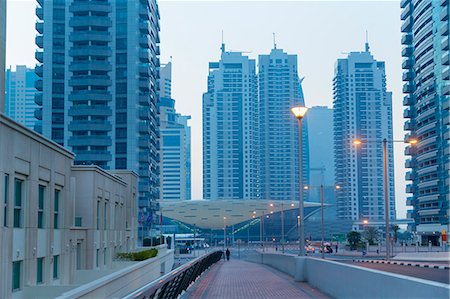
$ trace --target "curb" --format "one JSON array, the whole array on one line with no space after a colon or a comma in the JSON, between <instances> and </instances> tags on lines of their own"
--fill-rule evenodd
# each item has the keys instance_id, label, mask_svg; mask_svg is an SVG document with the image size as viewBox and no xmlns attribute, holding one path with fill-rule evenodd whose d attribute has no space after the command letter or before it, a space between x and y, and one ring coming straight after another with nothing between
<instances>
[{"instance_id":1,"label":"curb","mask_svg":"<svg viewBox=\"0 0 450 299\"><path fill-rule=\"evenodd\" d=\"M428 268L441 269L450 270L450 266L442 266L423 264L417 264L413 262L396 262L380 260L369 260L357 259L353 259L353 262L371 263L384 264L390 264L406 266L410 266Z\"/></svg>"}]
</instances>

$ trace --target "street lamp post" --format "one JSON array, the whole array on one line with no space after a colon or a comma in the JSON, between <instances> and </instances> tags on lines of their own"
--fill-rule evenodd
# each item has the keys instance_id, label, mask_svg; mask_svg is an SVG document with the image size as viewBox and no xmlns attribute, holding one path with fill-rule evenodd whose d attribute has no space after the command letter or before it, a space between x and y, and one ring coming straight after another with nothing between
<instances>
[{"instance_id":1,"label":"street lamp post","mask_svg":"<svg viewBox=\"0 0 450 299\"><path fill-rule=\"evenodd\" d=\"M388 162L387 143L388 141L385 137L382 141L383 145L383 174L384 196L384 202L385 208L384 206L385 226L385 232L386 260L390 261L390 243L389 210L390 212L388 193L389 195L388 176ZM415 139L408 139L406 142L413 146L419 142ZM354 140L353 143L355 146L360 145L364 142L360 140ZM405 141L401 140L390 140L391 143L398 142L405 142Z\"/></svg>"},{"instance_id":2,"label":"street lamp post","mask_svg":"<svg viewBox=\"0 0 450 299\"><path fill-rule=\"evenodd\" d=\"M298 135L299 157L299 193L300 191L299 200L299 256L305 256L305 248L304 225L304 210L303 187L303 162L302 135L302 120L306 113L308 109L307 107L303 107L299 106L300 107L295 107L291 109L292 112L298 121Z\"/></svg>"},{"instance_id":3,"label":"street lamp post","mask_svg":"<svg viewBox=\"0 0 450 299\"><path fill-rule=\"evenodd\" d=\"M223 217L224 221L224 239L223 254L225 260L225 256L226 240L226 217Z\"/></svg>"}]
</instances>

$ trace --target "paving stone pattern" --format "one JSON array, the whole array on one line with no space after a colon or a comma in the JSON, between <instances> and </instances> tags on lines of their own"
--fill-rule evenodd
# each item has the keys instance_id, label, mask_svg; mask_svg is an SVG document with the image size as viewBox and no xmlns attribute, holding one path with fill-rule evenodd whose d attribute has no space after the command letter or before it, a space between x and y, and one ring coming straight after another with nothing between
<instances>
[{"instance_id":1,"label":"paving stone pattern","mask_svg":"<svg viewBox=\"0 0 450 299\"><path fill-rule=\"evenodd\" d=\"M215 299L222 298L226 299L245 298L272 299L270 298L295 298L322 299L329 298L315 289L304 283L295 282L291 277L273 269L263 265L237 260L221 261L214 265L192 286L188 290L183 298L198 299L214 298Z\"/></svg>"}]
</instances>

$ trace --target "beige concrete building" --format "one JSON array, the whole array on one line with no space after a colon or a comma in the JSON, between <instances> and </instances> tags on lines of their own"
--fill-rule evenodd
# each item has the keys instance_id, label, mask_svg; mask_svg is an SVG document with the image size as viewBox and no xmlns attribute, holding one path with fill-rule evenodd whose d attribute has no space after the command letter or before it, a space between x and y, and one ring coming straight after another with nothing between
<instances>
[{"instance_id":1,"label":"beige concrete building","mask_svg":"<svg viewBox=\"0 0 450 299\"><path fill-rule=\"evenodd\" d=\"M94 166L73 166L74 154L62 147L6 117L0 113L0 265L0 298L9 298L15 296L28 286L45 285L63 286L73 284L75 269L105 269L111 266L115 253L133 250L136 246L137 234L136 226L137 220L137 174L128 171L108 172Z\"/></svg>"}]
</instances>

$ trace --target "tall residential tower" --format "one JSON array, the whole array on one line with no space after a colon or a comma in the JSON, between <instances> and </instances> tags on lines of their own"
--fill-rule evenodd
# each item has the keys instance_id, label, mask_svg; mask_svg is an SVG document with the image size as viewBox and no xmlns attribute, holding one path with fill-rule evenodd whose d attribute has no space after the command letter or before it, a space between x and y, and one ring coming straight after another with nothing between
<instances>
[{"instance_id":1,"label":"tall residential tower","mask_svg":"<svg viewBox=\"0 0 450 299\"><path fill-rule=\"evenodd\" d=\"M0 113L5 113L5 64L6 42L6 0L0 0Z\"/></svg>"},{"instance_id":2,"label":"tall residential tower","mask_svg":"<svg viewBox=\"0 0 450 299\"><path fill-rule=\"evenodd\" d=\"M208 90L203 96L203 197L210 200L221 199L253 199L259 197L259 178L258 173L259 169L258 134L258 106L257 83L255 65L255 60L250 59L239 52L226 52L223 44L220 62L209 62Z\"/></svg>"},{"instance_id":3,"label":"tall residential tower","mask_svg":"<svg viewBox=\"0 0 450 299\"><path fill-rule=\"evenodd\" d=\"M369 46L366 42L366 50L362 52L351 52L346 59L338 59L335 69L334 86L334 111L333 116L334 124L335 176L336 183L341 187L337 193L337 214L340 219L347 219L356 222L363 220L376 221L381 221L385 218L383 162L383 139L387 139L387 156L389 216L395 218L394 170L393 161L392 106L392 94L386 90L385 63L374 59L369 50ZM353 142L358 139L363 143L356 147Z\"/></svg>"},{"instance_id":4,"label":"tall residential tower","mask_svg":"<svg viewBox=\"0 0 450 299\"><path fill-rule=\"evenodd\" d=\"M68 148L76 154L76 164L94 164L106 169L128 169L139 173L139 206L149 222L154 219L152 211L158 207L154 200L159 197L158 116L159 40L159 14L156 0L143 1L135 0L128 1L100 0L60 0L48 1L38 0L36 29L38 33L36 43L39 49L36 53L37 60L36 73L40 78L36 83L37 92L35 100L40 107L35 114L38 120L35 129L56 142Z\"/></svg>"},{"instance_id":5,"label":"tall residential tower","mask_svg":"<svg viewBox=\"0 0 450 299\"><path fill-rule=\"evenodd\" d=\"M299 200L299 176L298 121L292 114L290 109L296 106L305 106L300 78L298 76L297 55L290 55L275 46L268 55L259 55L259 71L258 75L259 85L260 154L261 158L260 163L260 180L261 190L260 195L262 199L285 200ZM307 126L304 119L303 132L303 183L308 186L309 178L309 154Z\"/></svg>"},{"instance_id":6,"label":"tall residential tower","mask_svg":"<svg viewBox=\"0 0 450 299\"><path fill-rule=\"evenodd\" d=\"M6 73L6 115L33 130L36 119L34 116L34 112L37 107L37 105L34 100L36 89L34 85L37 77L33 69L28 68L25 66L16 66L16 70L8 69Z\"/></svg>"},{"instance_id":7,"label":"tall residential tower","mask_svg":"<svg viewBox=\"0 0 450 299\"><path fill-rule=\"evenodd\" d=\"M401 29L403 33L402 42L404 46L402 52L404 59L402 64L404 85L403 90L405 95L403 103L406 107L404 114L406 121L403 129L409 132L405 138L414 138L419 141L416 145L407 147L405 153L411 157L406 162L406 167L412 169L406 175L406 179L411 181L406 191L412 195L407 199L407 205L412 206L408 213L408 218L413 218L415 222L411 229L416 230L424 243L431 241L434 245L438 245L442 230L448 230L449 224L450 208L449 204L450 200L450 125L449 108L450 104L449 33L449 22L450 6L448 0L417 1L403 0L401 4L402 10L401 18L403 22Z\"/></svg>"}]
</instances>

